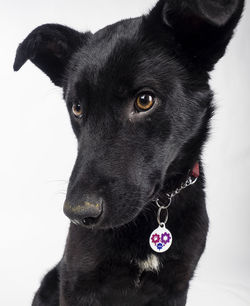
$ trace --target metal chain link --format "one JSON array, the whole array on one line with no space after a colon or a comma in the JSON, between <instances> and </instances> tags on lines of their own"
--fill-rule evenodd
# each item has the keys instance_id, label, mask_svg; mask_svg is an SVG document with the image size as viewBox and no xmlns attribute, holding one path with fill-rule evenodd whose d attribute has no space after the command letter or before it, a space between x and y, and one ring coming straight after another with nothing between
<instances>
[{"instance_id":1,"label":"metal chain link","mask_svg":"<svg viewBox=\"0 0 250 306\"><path fill-rule=\"evenodd\" d=\"M176 196L178 194L184 189L190 186L191 185L195 184L198 178L199 177L193 177L189 176L185 182L181 184L181 186L180 187L175 189L174 191L170 193L166 193L166 195L168 199L168 203L165 205L164 206L160 204L160 201L158 197L155 201L158 208L157 217L157 221L160 226L162 226L167 223L168 217L168 209L171 204L172 200L172 198ZM164 209L166 211L166 215L163 222L162 220L161 222L161 213Z\"/></svg>"},{"instance_id":2,"label":"metal chain link","mask_svg":"<svg viewBox=\"0 0 250 306\"><path fill-rule=\"evenodd\" d=\"M172 198L178 194L184 189L190 186L191 185L195 184L198 178L199 177L194 178L193 179L190 175L187 180L183 183L182 183L180 187L175 190L171 193L167 193L166 195L168 198Z\"/></svg>"}]
</instances>

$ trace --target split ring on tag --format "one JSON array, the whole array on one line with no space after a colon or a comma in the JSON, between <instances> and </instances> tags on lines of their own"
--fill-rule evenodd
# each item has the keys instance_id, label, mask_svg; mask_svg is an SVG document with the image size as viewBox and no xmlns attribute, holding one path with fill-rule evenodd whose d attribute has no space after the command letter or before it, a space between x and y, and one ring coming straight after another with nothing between
<instances>
[{"instance_id":1,"label":"split ring on tag","mask_svg":"<svg viewBox=\"0 0 250 306\"><path fill-rule=\"evenodd\" d=\"M159 225L163 224L165 225L167 223L168 219L168 211L167 207L166 207L160 206L162 207L159 207L157 214L157 221ZM166 215L164 221L161 221L161 212L164 211Z\"/></svg>"}]
</instances>

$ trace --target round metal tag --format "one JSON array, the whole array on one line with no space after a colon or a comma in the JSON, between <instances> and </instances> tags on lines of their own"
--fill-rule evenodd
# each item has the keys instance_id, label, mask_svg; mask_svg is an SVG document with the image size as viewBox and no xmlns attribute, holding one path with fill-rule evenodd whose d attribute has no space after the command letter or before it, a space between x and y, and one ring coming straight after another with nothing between
<instances>
[{"instance_id":1,"label":"round metal tag","mask_svg":"<svg viewBox=\"0 0 250 306\"><path fill-rule=\"evenodd\" d=\"M167 230L164 224L163 225L159 225L159 227L154 230L151 234L149 239L149 243L151 247L155 252L162 253L168 250L170 247L172 243L172 235L168 229Z\"/></svg>"}]
</instances>

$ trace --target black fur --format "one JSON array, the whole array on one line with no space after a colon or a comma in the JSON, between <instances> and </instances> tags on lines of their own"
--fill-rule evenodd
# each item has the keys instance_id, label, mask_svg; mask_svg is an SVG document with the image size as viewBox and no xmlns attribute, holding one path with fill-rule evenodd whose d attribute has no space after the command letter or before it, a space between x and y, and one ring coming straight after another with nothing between
<instances>
[{"instance_id":1,"label":"black fur","mask_svg":"<svg viewBox=\"0 0 250 306\"><path fill-rule=\"evenodd\" d=\"M204 179L201 162L202 148L209 132L209 121L213 113L212 94L208 84L209 73L224 52L242 13L244 0L160 0L148 15L133 19L124 20L103 29L94 34L77 32L64 26L53 24L46 24L35 29L18 48L14 68L18 71L28 58L52 79L55 84L62 87L74 131L78 140L78 155L70 180L64 208L65 213L79 225L71 224L63 258L57 266L46 275L33 301L33 306L121 305L185 306L188 287L198 261L204 249L208 227L208 219L205 206ZM160 271L140 271L138 262L145 260L153 253L148 243L150 233L157 227L155 197L176 189L185 179L197 160L201 165L201 174L196 184L184 190L174 199L169 211L168 227L174 238L172 246L166 253L155 254L160 262ZM134 105L137 96L144 91L157 97L155 105L147 112L136 112ZM83 116L79 119L72 114L72 105L77 103L81 105Z\"/></svg>"}]
</instances>

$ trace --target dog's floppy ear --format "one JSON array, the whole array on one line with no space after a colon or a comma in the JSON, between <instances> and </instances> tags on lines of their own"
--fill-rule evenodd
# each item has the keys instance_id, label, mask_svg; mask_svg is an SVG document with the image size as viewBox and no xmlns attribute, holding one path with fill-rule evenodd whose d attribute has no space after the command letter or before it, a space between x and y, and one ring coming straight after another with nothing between
<instances>
[{"instance_id":1,"label":"dog's floppy ear","mask_svg":"<svg viewBox=\"0 0 250 306\"><path fill-rule=\"evenodd\" d=\"M81 33L62 25L56 24L45 24L34 29L18 47L13 69L17 72L29 58L35 65L48 75L55 85L62 86L63 78L66 66L73 53L77 51L88 39L91 35L91 33Z\"/></svg>"},{"instance_id":2,"label":"dog's floppy ear","mask_svg":"<svg viewBox=\"0 0 250 306\"><path fill-rule=\"evenodd\" d=\"M234 29L239 21L244 5L244 0L160 0L146 18L152 30L161 31L161 37L163 37L162 32L168 30L174 35L174 39L176 43L176 50L181 50L181 52L188 56L188 60L197 64L202 68L210 71L214 65L224 53L225 49L233 34Z\"/></svg>"}]
</instances>

